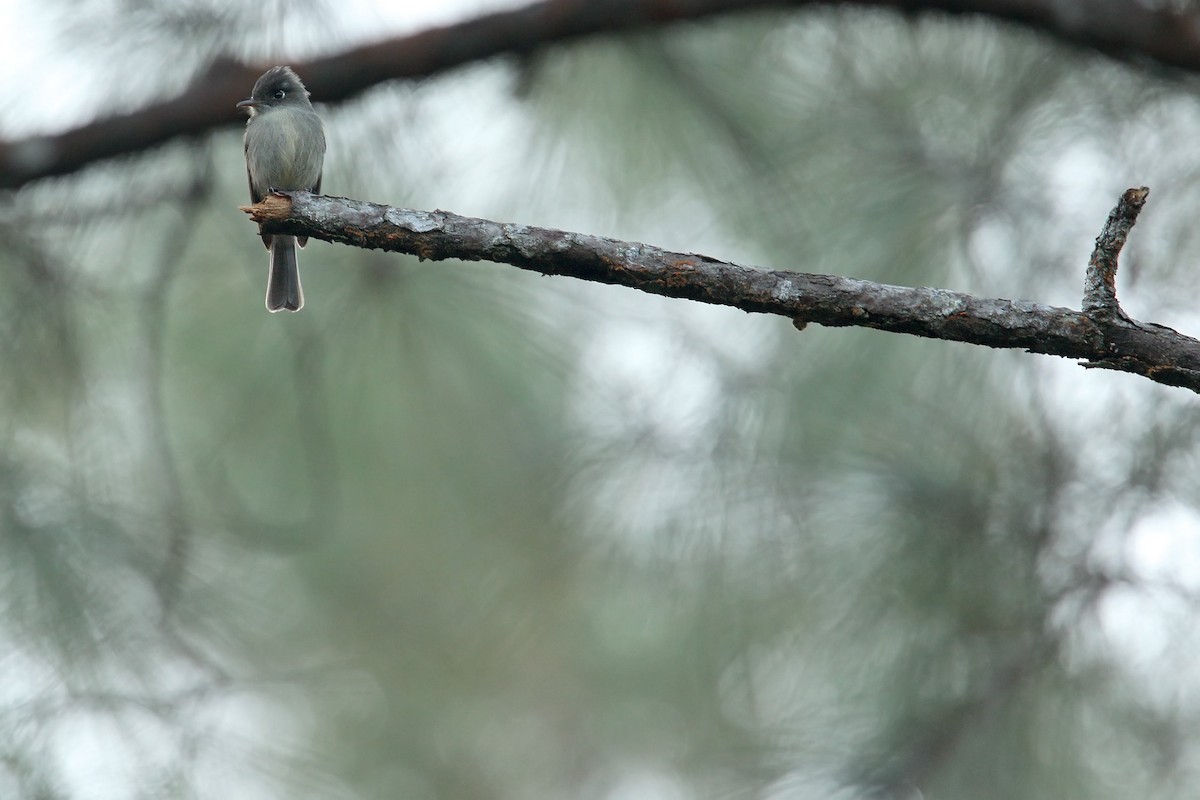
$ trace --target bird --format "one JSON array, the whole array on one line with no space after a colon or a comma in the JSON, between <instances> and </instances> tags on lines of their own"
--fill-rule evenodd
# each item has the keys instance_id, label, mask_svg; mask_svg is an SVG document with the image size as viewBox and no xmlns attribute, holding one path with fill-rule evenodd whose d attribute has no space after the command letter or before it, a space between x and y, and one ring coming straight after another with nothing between
<instances>
[{"instance_id":1,"label":"bird","mask_svg":"<svg viewBox=\"0 0 1200 800\"><path fill-rule=\"evenodd\" d=\"M251 201L258 204L271 192L302 190L320 194L326 143L323 123L312 107L307 90L298 75L289 66L274 66L266 71L255 83L250 97L237 103L237 107L245 109L249 114L244 137L244 147ZM308 237L264 233L260 235L271 256L265 303L268 311L299 311L305 303L297 265L296 245L303 247Z\"/></svg>"}]
</instances>

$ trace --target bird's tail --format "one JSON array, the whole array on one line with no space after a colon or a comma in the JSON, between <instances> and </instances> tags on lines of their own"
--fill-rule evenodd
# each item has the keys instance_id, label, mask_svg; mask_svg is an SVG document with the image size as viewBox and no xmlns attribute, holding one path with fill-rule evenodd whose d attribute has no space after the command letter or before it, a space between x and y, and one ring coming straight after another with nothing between
<instances>
[{"instance_id":1,"label":"bird's tail","mask_svg":"<svg viewBox=\"0 0 1200 800\"><path fill-rule=\"evenodd\" d=\"M270 267L266 297L266 307L268 311L273 312L282 310L297 311L303 307L303 294L298 271L295 236L275 235L272 239L270 250Z\"/></svg>"}]
</instances>

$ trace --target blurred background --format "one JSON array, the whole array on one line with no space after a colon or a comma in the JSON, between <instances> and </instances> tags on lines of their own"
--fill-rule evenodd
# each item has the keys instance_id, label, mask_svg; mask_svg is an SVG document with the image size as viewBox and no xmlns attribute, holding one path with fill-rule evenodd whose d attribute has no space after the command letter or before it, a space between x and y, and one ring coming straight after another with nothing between
<instances>
[{"instance_id":1,"label":"blurred background","mask_svg":"<svg viewBox=\"0 0 1200 800\"><path fill-rule=\"evenodd\" d=\"M487 264L432 263L312 241L300 258L308 306L297 316L264 312L266 253L239 207L248 201L239 124L0 197L0 798L379 798L683 800L694 798L1186 798L1200 781L1200 501L1197 398L1189 392L1052 358L852 329L832 330ZM995 21L832 9L749 13L580 42L373 89L349 103L318 107L328 129L325 193L624 238L745 263L1078 307L1091 243L1123 189L1146 184L1153 194L1123 256L1119 292L1129 314L1194 334L1200 116L1194 80L1118 62ZM10 0L0 12L0 135L7 139L62 129L175 94L218 55L283 64L518 3L233 2L229 0Z\"/></svg>"}]
</instances>

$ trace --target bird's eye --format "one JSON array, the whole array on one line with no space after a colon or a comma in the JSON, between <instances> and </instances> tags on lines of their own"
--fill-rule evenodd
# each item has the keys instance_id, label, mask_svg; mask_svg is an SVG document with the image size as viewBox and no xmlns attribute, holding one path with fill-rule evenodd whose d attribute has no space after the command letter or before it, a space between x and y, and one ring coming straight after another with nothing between
<instances>
[{"instance_id":1,"label":"bird's eye","mask_svg":"<svg viewBox=\"0 0 1200 800\"><path fill-rule=\"evenodd\" d=\"M273 97L278 100L284 99L285 95L285 90L280 89L273 92Z\"/></svg>"}]
</instances>

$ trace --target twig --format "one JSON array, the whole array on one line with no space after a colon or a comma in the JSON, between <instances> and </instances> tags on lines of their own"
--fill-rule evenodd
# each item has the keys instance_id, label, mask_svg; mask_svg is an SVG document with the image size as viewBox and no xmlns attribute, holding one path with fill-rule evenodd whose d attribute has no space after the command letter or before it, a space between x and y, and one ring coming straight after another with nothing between
<instances>
[{"instance_id":1,"label":"twig","mask_svg":"<svg viewBox=\"0 0 1200 800\"><path fill-rule=\"evenodd\" d=\"M1115 283L1119 255L1134 224L1146 201L1149 191L1147 187L1127 189L1110 213L1102 231L1098 237L1086 273L1082 307L1085 314L1092 316L1115 315L1125 320L1129 319L1120 308L1116 294Z\"/></svg>"}]
</instances>

